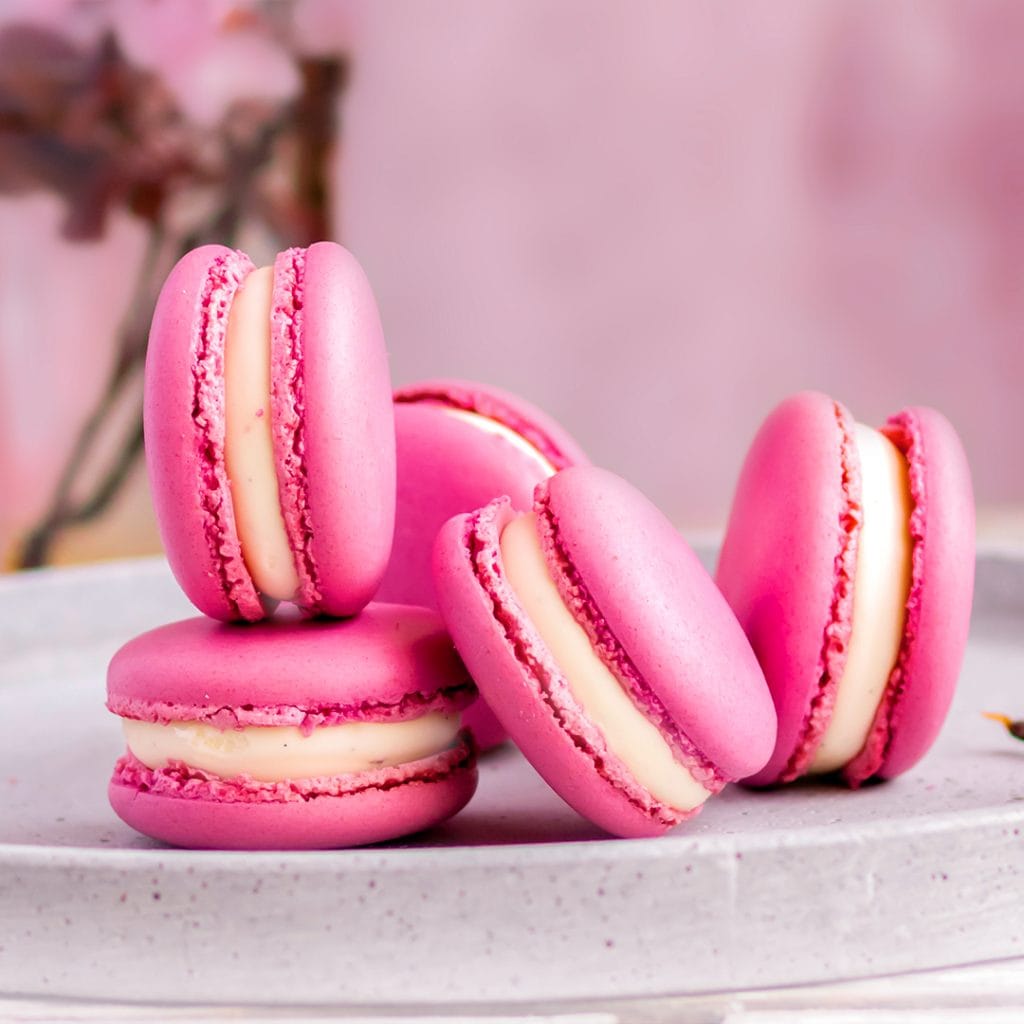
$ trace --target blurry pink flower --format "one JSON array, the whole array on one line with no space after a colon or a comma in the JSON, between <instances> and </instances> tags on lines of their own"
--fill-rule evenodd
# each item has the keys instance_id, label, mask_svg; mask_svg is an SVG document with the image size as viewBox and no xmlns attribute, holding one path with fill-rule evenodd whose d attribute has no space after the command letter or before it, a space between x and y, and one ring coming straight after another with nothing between
<instances>
[{"instance_id":1,"label":"blurry pink flower","mask_svg":"<svg viewBox=\"0 0 1024 1024\"><path fill-rule=\"evenodd\" d=\"M299 77L291 56L273 36L276 25L269 20L267 4L197 0L111 0L111 22L128 62L157 74L169 88L188 119L200 125L212 126L224 117L234 102L243 99L279 104L293 98L299 87Z\"/></svg>"},{"instance_id":2,"label":"blurry pink flower","mask_svg":"<svg viewBox=\"0 0 1024 1024\"><path fill-rule=\"evenodd\" d=\"M359 10L356 0L299 0L295 5L292 20L293 43L296 51L309 55L332 55L343 52L348 52L353 48L358 30Z\"/></svg>"},{"instance_id":3,"label":"blurry pink flower","mask_svg":"<svg viewBox=\"0 0 1024 1024\"><path fill-rule=\"evenodd\" d=\"M4 0L0 7L0 25L23 24L60 31L63 36L76 43L85 44L94 42L107 24L107 13L103 4L85 3L80 0Z\"/></svg>"}]
</instances>

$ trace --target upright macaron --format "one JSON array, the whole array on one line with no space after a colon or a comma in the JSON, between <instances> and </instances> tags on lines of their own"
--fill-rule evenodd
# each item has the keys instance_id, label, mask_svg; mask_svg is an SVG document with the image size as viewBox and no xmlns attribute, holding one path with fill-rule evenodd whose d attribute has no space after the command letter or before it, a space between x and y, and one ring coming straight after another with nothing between
<instances>
[{"instance_id":1,"label":"upright macaron","mask_svg":"<svg viewBox=\"0 0 1024 1024\"><path fill-rule=\"evenodd\" d=\"M219 620L259 620L280 601L292 601L310 614L353 615L371 599L386 569L393 529L395 486L394 427L387 356L377 308L367 279L351 254L335 243L323 242L279 253L272 266L257 268L244 253L213 244L191 251L178 262L163 287L153 317L146 364L144 410L147 461L157 518L172 571L198 609Z\"/></svg>"},{"instance_id":2,"label":"upright macaron","mask_svg":"<svg viewBox=\"0 0 1024 1024\"><path fill-rule=\"evenodd\" d=\"M438 531L451 516L481 508L497 497L508 496L514 508L528 511L536 484L564 468L589 461L576 441L555 420L524 399L488 385L455 379L437 379L407 385L394 393L397 458L397 509L391 558L378 594L378 599L437 607L431 571L432 548ZM505 734L482 700L466 712L465 720L483 749L493 747Z\"/></svg>"},{"instance_id":3,"label":"upright macaron","mask_svg":"<svg viewBox=\"0 0 1024 1024\"><path fill-rule=\"evenodd\" d=\"M116 764L109 788L110 803L124 821L142 833L178 846L229 849L310 849L359 845L407 835L447 819L468 801L476 786L475 749L460 725L460 712L475 696L475 690L436 613L425 609L374 603L352 620L303 622L274 619L245 628L196 617L143 633L116 652L108 671L108 709L122 718L128 751Z\"/></svg>"},{"instance_id":4,"label":"upright macaron","mask_svg":"<svg viewBox=\"0 0 1024 1024\"><path fill-rule=\"evenodd\" d=\"M588 819L619 836L656 836L697 812L705 800L728 782L759 770L773 748L775 719L771 699L755 657L737 621L694 554L663 514L629 484L605 470L584 466L568 469L537 485L532 511L519 514L506 499L449 520L438 536L433 558L439 607L463 659L501 723L551 787Z\"/></svg>"},{"instance_id":5,"label":"upright macaron","mask_svg":"<svg viewBox=\"0 0 1024 1024\"><path fill-rule=\"evenodd\" d=\"M854 421L847 408L825 395L808 391L785 400L766 418L748 453L736 491L717 570L718 583L748 635L770 686L780 722L772 758L748 780L757 785L787 782L804 775L838 773L853 787L873 778L887 779L911 768L931 747L949 708L966 646L974 575L974 511L969 468L961 445L950 423L934 409L911 407L892 416L878 431Z\"/></svg>"}]
</instances>

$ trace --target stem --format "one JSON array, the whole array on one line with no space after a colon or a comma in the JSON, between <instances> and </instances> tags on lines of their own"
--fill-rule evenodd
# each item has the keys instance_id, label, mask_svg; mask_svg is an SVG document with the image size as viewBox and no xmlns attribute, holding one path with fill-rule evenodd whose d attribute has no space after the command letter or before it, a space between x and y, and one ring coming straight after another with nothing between
<instances>
[{"instance_id":1,"label":"stem","mask_svg":"<svg viewBox=\"0 0 1024 1024\"><path fill-rule=\"evenodd\" d=\"M329 188L326 181L325 170L329 164L337 133L337 99L346 86L348 77L348 62L342 58L332 59L306 59L299 64L304 86L295 111L296 121L305 128L299 135L299 148L296 172L296 192L304 209L310 212L309 232L312 238L330 238Z\"/></svg>"},{"instance_id":2,"label":"stem","mask_svg":"<svg viewBox=\"0 0 1024 1024\"><path fill-rule=\"evenodd\" d=\"M58 534L67 524L82 521L81 509L101 511L114 494L104 499L112 475L120 482L127 475L141 446L132 450L131 440L121 451L113 469L109 471L92 494L76 508L71 497L87 455L95 443L122 391L144 359L148 332L145 325L147 310L152 308L153 282L163 277L159 256L164 243L164 231L157 225L150 234L138 283L121 327L117 358L107 385L73 445L57 483L49 511L28 535L16 563L18 568L33 568L45 564ZM141 436L141 419L136 428Z\"/></svg>"},{"instance_id":3,"label":"stem","mask_svg":"<svg viewBox=\"0 0 1024 1024\"><path fill-rule=\"evenodd\" d=\"M59 531L69 526L89 521L104 510L114 498L128 476L143 448L143 432L140 412L133 422L133 431L112 465L88 499L76 507L67 507L58 515L54 513L29 535L22 550L20 563L22 568L39 567L47 562L51 547Z\"/></svg>"}]
</instances>

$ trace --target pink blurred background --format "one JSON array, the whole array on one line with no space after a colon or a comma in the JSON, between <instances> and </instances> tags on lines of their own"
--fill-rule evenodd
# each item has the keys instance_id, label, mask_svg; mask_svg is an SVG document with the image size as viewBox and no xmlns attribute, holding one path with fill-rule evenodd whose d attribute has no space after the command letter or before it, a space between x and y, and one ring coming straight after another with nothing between
<instances>
[{"instance_id":1,"label":"pink blurred background","mask_svg":"<svg viewBox=\"0 0 1024 1024\"><path fill-rule=\"evenodd\" d=\"M560 419L599 462L634 480L685 530L722 525L744 450L765 413L786 394L808 386L830 392L872 424L909 402L936 405L958 426L972 462L982 524L1021 523L1024 493L1024 7L1014 0L929 5L643 3L519 0L337 4L297 0L298 48L348 52L352 71L341 105L340 149L330 167L334 232L364 263L381 305L396 385L436 374L479 378L521 392ZM143 229L128 210L114 211L102 239L79 244L60 239L61 200L40 187L0 196L0 546L6 552L45 509L61 460L109 371L109 340L126 295L125 270L140 258ZM262 62L220 60L218 50L252 29L247 3L198 4L207 13L209 51L184 56L165 36L170 2L133 5L151 15L124 30L137 60L159 68L196 119L229 116L234 92L296 88L271 36ZM155 549L143 475L136 470L101 522L69 531L53 550L56 561Z\"/></svg>"}]
</instances>

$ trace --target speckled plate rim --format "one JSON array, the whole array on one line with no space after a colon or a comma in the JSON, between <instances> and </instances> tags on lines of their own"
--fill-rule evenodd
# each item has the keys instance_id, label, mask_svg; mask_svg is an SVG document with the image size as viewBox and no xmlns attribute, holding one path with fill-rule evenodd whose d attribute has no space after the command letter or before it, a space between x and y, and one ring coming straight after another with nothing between
<instances>
[{"instance_id":1,"label":"speckled plate rim","mask_svg":"<svg viewBox=\"0 0 1024 1024\"><path fill-rule=\"evenodd\" d=\"M147 1001L382 1007L399 1004L423 1007L664 996L832 981L1019 957L1024 949L1024 924L1015 908L1024 866L1023 803L902 820L631 841L604 840L472 847L380 848L314 853L238 853L145 849L124 850L0 843L0 994ZM1001 548L980 554L975 618L996 615L1024 623L1024 552ZM140 565L128 564L68 571L84 593L107 573L137 575ZM36 590L42 606L53 578L42 574L33 580L0 581L0 610L5 593ZM799 861L799 898L779 899L778 879L792 874ZM356 937L329 932L335 921L359 921ZM158 559L141 571L167 572ZM300 969L305 984L298 993L292 979ZM263 986L254 1000L253 975Z\"/></svg>"},{"instance_id":2,"label":"speckled plate rim","mask_svg":"<svg viewBox=\"0 0 1024 1024\"><path fill-rule=\"evenodd\" d=\"M33 844L0 843L0 866L46 861L71 868L119 867L146 870L147 862L165 862L170 855L184 868L199 866L220 870L252 872L265 863L304 869L322 862L335 871L339 857L354 869L372 864L377 871L406 871L434 865L440 859L453 869L468 867L553 866L618 859L627 841L632 860L678 859L682 856L711 857L734 852L738 844L734 835L689 836L683 835L650 839L603 839L431 847L376 846L320 851L212 851L179 849L169 846L134 849L82 848ZM813 825L764 830L742 836L742 849L750 855L767 850L845 846L855 837L857 842L895 840L905 837L982 829L995 823L1020 825L1024 834L1024 801L1018 810L979 808L899 821L861 822L854 825Z\"/></svg>"}]
</instances>

